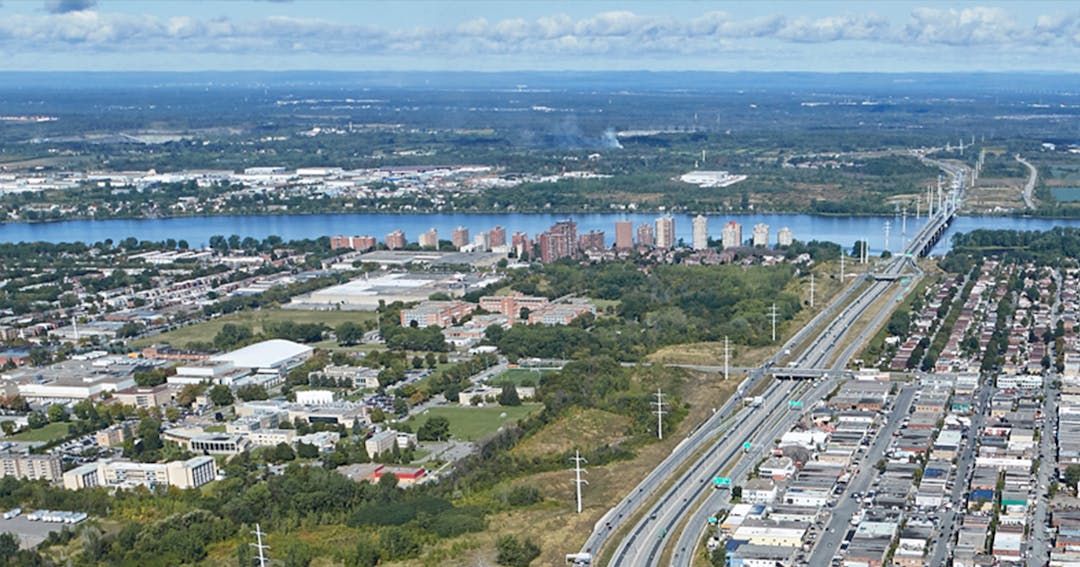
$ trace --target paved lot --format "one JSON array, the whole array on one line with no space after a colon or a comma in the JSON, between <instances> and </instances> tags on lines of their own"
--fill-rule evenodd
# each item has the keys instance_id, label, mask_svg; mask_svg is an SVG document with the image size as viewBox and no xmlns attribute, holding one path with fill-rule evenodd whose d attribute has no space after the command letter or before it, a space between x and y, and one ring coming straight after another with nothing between
<instances>
[{"instance_id":1,"label":"paved lot","mask_svg":"<svg viewBox=\"0 0 1080 567\"><path fill-rule=\"evenodd\" d=\"M21 544L23 548L30 548L35 546L45 539L50 532L59 532L65 526L70 526L69 524L49 523L38 521L31 522L27 520L25 514L9 520L0 519L0 533L11 533L19 537Z\"/></svg>"}]
</instances>

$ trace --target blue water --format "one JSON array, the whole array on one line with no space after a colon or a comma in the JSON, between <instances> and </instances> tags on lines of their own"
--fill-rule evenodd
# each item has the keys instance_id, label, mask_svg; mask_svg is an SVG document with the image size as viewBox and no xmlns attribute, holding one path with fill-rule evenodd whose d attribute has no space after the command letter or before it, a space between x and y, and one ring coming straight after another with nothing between
<instances>
[{"instance_id":1,"label":"blue water","mask_svg":"<svg viewBox=\"0 0 1080 567\"><path fill-rule=\"evenodd\" d=\"M343 234L348 235L374 235L382 242L386 234L396 229L402 229L410 242L415 242L419 234L433 227L439 231L440 238L449 240L451 231L459 225L468 228L472 234L500 225L506 228L508 236L519 230L534 236L568 215L554 214L362 214L281 215L275 216L232 216L121 220L81 220L34 224L20 223L0 224L0 242L96 242L110 239L117 241L130 237L142 240L160 241L168 239L186 240L193 246L205 245L213 235L236 235L260 239L276 234L286 240ZM718 240L723 225L732 220L742 224L744 240L750 238L754 223L764 223L770 226L770 244L775 243L777 230L785 226L791 229L795 238L802 241L819 240L835 242L850 248L856 240L868 239L873 253L880 252L884 246L884 224L887 219L892 225L889 247L893 252L901 247L902 220L898 217L849 217L796 214L709 215L709 235ZM1056 226L1080 226L1080 219L1036 219L1005 217L959 217L933 252L942 253L948 250L951 234L982 228L1028 230L1046 230ZM635 225L654 222L656 214L572 214L580 234L594 229L604 230L609 244L614 242L614 224L616 220L632 220ZM675 215L676 235L687 243L691 242L691 215ZM907 219L907 233L913 235L923 220Z\"/></svg>"}]
</instances>

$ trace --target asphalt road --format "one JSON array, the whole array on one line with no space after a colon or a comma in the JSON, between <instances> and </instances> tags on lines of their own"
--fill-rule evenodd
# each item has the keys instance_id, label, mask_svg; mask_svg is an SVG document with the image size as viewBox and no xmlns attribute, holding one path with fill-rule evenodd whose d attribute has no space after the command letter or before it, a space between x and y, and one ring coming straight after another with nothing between
<instances>
[{"instance_id":1,"label":"asphalt road","mask_svg":"<svg viewBox=\"0 0 1080 567\"><path fill-rule=\"evenodd\" d=\"M1038 177L1036 168L1029 162L1025 160L1018 154L1014 158L1029 170L1029 175L1022 192L1022 197L1026 207L1030 210L1034 210L1035 208L1033 197L1033 191Z\"/></svg>"},{"instance_id":2,"label":"asphalt road","mask_svg":"<svg viewBox=\"0 0 1080 567\"><path fill-rule=\"evenodd\" d=\"M833 509L829 520L814 547L808 561L811 566L828 565L835 555L848 528L851 519L861 506L860 500L850 498L852 493L866 493L877 471L875 465L882 458L902 420L908 411L917 388L912 384L907 384L899 391L883 426L874 437L873 443L858 464L859 473L849 483L847 488L837 501Z\"/></svg>"}]
</instances>

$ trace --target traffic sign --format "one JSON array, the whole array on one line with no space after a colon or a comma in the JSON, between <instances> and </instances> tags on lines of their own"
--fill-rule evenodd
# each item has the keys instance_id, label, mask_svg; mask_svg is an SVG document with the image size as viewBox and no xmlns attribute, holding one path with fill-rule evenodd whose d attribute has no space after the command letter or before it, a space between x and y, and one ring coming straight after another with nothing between
<instances>
[{"instance_id":1,"label":"traffic sign","mask_svg":"<svg viewBox=\"0 0 1080 567\"><path fill-rule=\"evenodd\" d=\"M713 484L718 487L723 486L731 486L731 479L728 477L715 477L713 480Z\"/></svg>"}]
</instances>

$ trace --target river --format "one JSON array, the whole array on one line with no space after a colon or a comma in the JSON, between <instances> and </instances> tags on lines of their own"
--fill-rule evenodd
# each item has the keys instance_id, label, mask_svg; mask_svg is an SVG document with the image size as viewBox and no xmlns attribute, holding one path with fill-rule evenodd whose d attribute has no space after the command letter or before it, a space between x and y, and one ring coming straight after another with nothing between
<instances>
[{"instance_id":1,"label":"river","mask_svg":"<svg viewBox=\"0 0 1080 567\"><path fill-rule=\"evenodd\" d=\"M441 239L448 240L454 227L464 226L474 234L499 225L505 227L508 235L520 230L534 236L568 214L359 214L278 215L272 216L215 216L160 219L103 220L77 220L48 223L0 223L0 242L96 242L110 239L117 241L130 237L142 240L162 241L167 239L186 240L193 246L205 245L213 235L236 235L261 239L276 234L286 240L334 235L374 235L382 242L386 234L396 229L403 229L409 242L415 242L419 234L435 227ZM734 214L709 216L708 233L718 241L722 226L730 220L743 224L743 239L750 239L753 224L764 223L770 227L770 244L775 243L777 229L789 227L795 239L832 241L849 248L859 239L869 239L871 252L878 253L884 248L884 223L891 222L889 249L896 252L902 244L902 219L897 217L827 216L800 214ZM1080 226L1080 219L1038 219L1007 217L958 217L935 249L935 254L947 252L952 234L983 228L1026 230L1046 230L1056 226ZM631 220L636 224L655 221L656 214L595 213L570 215L578 224L578 234L596 229L605 231L608 244L613 243L615 220ZM676 237L691 242L691 215L675 215ZM925 219L907 218L907 232L912 235Z\"/></svg>"}]
</instances>

